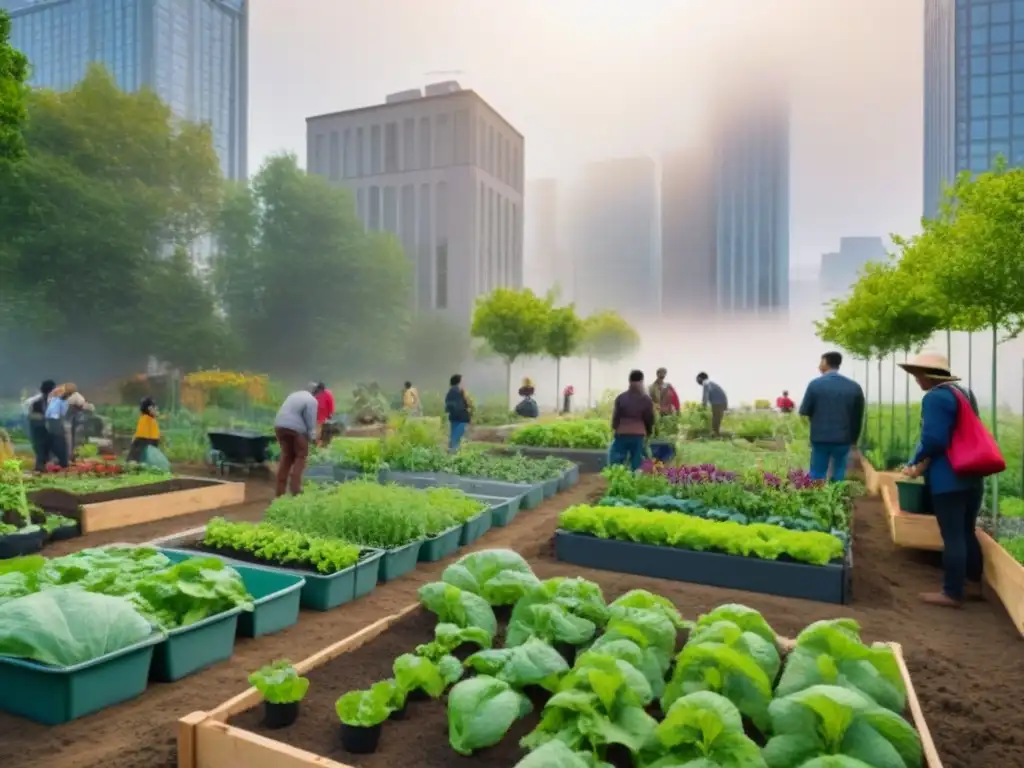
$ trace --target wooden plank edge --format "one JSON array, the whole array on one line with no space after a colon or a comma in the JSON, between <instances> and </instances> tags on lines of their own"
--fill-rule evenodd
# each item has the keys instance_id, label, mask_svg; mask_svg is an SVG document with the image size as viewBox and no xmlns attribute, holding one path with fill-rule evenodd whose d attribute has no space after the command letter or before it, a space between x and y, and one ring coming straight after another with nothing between
<instances>
[{"instance_id":1,"label":"wooden plank edge","mask_svg":"<svg viewBox=\"0 0 1024 768\"><path fill-rule=\"evenodd\" d=\"M195 768L353 768L348 765L239 728L233 727L224 723L208 722L196 729L196 759Z\"/></svg>"},{"instance_id":2,"label":"wooden plank edge","mask_svg":"<svg viewBox=\"0 0 1024 768\"><path fill-rule=\"evenodd\" d=\"M206 525L201 525L187 530L154 539L135 546L172 548L176 545L194 537L205 535Z\"/></svg>"},{"instance_id":3,"label":"wooden plank edge","mask_svg":"<svg viewBox=\"0 0 1024 768\"><path fill-rule=\"evenodd\" d=\"M983 554L984 572L984 581L987 587L986 597L991 599L993 592L1020 636L1024 638L1024 594L1017 588L1024 580L1024 568L997 540L979 527L976 531ZM992 578L1001 573L1002 577Z\"/></svg>"},{"instance_id":4,"label":"wooden plank edge","mask_svg":"<svg viewBox=\"0 0 1024 768\"><path fill-rule=\"evenodd\" d=\"M211 511L243 503L245 498L245 486L241 482L217 487L186 489L148 496L134 497L82 505L80 515L83 535L139 524L143 524L201 512ZM144 509L154 501L166 501L166 514L151 515L145 514L128 522L111 522L110 518L116 519L123 510L137 510L140 506L140 500L145 500ZM200 495L205 502L197 506L189 505L180 506L177 502Z\"/></svg>"},{"instance_id":5,"label":"wooden plank edge","mask_svg":"<svg viewBox=\"0 0 1024 768\"><path fill-rule=\"evenodd\" d=\"M870 496L875 496L879 495L879 479L877 471L863 453L859 453L859 458L861 471L865 479L866 488Z\"/></svg>"},{"instance_id":6,"label":"wooden plank edge","mask_svg":"<svg viewBox=\"0 0 1024 768\"><path fill-rule=\"evenodd\" d=\"M195 768L196 760L196 729L207 717L206 712L196 711L178 719L177 748L177 768Z\"/></svg>"},{"instance_id":7,"label":"wooden plank edge","mask_svg":"<svg viewBox=\"0 0 1024 768\"><path fill-rule=\"evenodd\" d=\"M914 725L921 739L926 768L943 768L941 760L931 735L915 690L899 643L887 643L892 649L905 685L907 694L907 702Z\"/></svg>"},{"instance_id":8,"label":"wooden plank edge","mask_svg":"<svg viewBox=\"0 0 1024 768\"><path fill-rule=\"evenodd\" d=\"M416 602L367 626L362 629L319 651L294 665L297 672L303 675L345 653L356 650L380 635L393 625L421 606ZM231 717L258 705L264 699L257 689L251 687L241 693L224 702L207 713L207 722L225 722Z\"/></svg>"}]
</instances>

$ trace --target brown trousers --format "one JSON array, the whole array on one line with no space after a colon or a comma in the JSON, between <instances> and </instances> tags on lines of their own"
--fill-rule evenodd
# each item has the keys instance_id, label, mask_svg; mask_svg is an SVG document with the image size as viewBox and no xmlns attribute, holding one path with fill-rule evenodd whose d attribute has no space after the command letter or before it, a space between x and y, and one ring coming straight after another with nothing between
<instances>
[{"instance_id":1,"label":"brown trousers","mask_svg":"<svg viewBox=\"0 0 1024 768\"><path fill-rule=\"evenodd\" d=\"M278 497L283 496L288 489L294 495L301 493L302 489L302 479L309 451L309 440L307 436L290 429L274 428L280 449L280 459L276 481L276 493Z\"/></svg>"},{"instance_id":2,"label":"brown trousers","mask_svg":"<svg viewBox=\"0 0 1024 768\"><path fill-rule=\"evenodd\" d=\"M712 405L711 408L712 415L711 422L711 428L713 436L719 436L722 422L726 408L724 405Z\"/></svg>"}]
</instances>

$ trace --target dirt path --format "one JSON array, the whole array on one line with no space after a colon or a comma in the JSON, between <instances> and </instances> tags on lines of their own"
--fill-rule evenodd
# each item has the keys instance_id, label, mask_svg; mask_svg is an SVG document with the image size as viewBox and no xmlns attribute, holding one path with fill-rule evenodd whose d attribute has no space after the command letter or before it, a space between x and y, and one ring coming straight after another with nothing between
<instances>
[{"instance_id":1,"label":"dirt path","mask_svg":"<svg viewBox=\"0 0 1024 768\"><path fill-rule=\"evenodd\" d=\"M1024 766L1024 709L1018 705L1024 685L1024 645L998 603L975 603L958 612L920 604L917 593L936 588L940 575L934 555L895 549L889 541L879 502L867 500L858 503L855 528L856 558L853 606L836 606L578 568L555 562L550 541L560 509L600 495L601 479L585 475L579 486L518 517L509 528L492 530L475 548L510 546L531 560L539 576L581 575L601 583L609 600L631 588L647 588L673 599L685 616L692 617L723 602L738 601L762 611L778 632L791 635L814 620L846 615L861 621L866 639L902 642L910 671L945 768L986 768ZM175 720L183 714L212 707L246 687L247 672L277 657L299 659L414 601L418 585L437 578L447 563L422 565L408 577L379 588L367 598L328 613L304 612L297 626L277 635L256 640L239 640L232 660L176 684L155 684L139 699L65 726L46 728L0 714L0 764L7 768L159 768L175 766ZM143 541L156 535L150 526L123 529L113 540ZM244 515L258 515L252 502L241 509ZM181 520L173 529L199 523Z\"/></svg>"}]
</instances>

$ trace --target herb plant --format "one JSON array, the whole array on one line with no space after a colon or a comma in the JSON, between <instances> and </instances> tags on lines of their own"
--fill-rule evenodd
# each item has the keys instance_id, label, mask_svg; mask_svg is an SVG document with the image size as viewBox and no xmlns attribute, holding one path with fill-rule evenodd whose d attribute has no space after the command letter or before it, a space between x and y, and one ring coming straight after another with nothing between
<instances>
[{"instance_id":1,"label":"herb plant","mask_svg":"<svg viewBox=\"0 0 1024 768\"><path fill-rule=\"evenodd\" d=\"M613 436L609 420L602 419L579 419L577 420L563 420L549 423L531 424L516 428L508 438L508 442L514 445L551 447L577 449L606 449L610 443Z\"/></svg>"},{"instance_id":2,"label":"herb plant","mask_svg":"<svg viewBox=\"0 0 1024 768\"><path fill-rule=\"evenodd\" d=\"M290 662L286 660L277 660L250 674L248 680L261 694L268 703L275 704L286 704L301 701L306 695L309 685L309 679L300 676Z\"/></svg>"},{"instance_id":3,"label":"herb plant","mask_svg":"<svg viewBox=\"0 0 1024 768\"><path fill-rule=\"evenodd\" d=\"M283 565L296 565L309 567L320 573L333 574L350 567L358 562L362 547L341 540L316 537L264 523L230 522L222 518L213 518L207 524L203 544L208 547L245 553L262 560Z\"/></svg>"}]
</instances>

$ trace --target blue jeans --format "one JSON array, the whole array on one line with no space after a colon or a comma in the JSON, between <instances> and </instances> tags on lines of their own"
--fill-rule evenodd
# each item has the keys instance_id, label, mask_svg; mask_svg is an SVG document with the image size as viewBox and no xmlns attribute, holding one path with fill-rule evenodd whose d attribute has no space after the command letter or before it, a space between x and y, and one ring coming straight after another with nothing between
<instances>
[{"instance_id":1,"label":"blue jeans","mask_svg":"<svg viewBox=\"0 0 1024 768\"><path fill-rule=\"evenodd\" d=\"M932 507L939 526L944 545L943 558L944 579L943 592L946 596L956 600L963 600L965 580L980 582L983 569L982 552L976 535L975 526L983 498L983 488L932 495Z\"/></svg>"},{"instance_id":2,"label":"blue jeans","mask_svg":"<svg viewBox=\"0 0 1024 768\"><path fill-rule=\"evenodd\" d=\"M454 452L458 450L464 435L468 426L467 422L450 422L449 452Z\"/></svg>"},{"instance_id":3,"label":"blue jeans","mask_svg":"<svg viewBox=\"0 0 1024 768\"><path fill-rule=\"evenodd\" d=\"M809 472L812 479L821 480L828 479L831 464L831 481L836 482L844 481L847 468L847 462L851 448L850 444L820 443L811 443L810 467Z\"/></svg>"},{"instance_id":4,"label":"blue jeans","mask_svg":"<svg viewBox=\"0 0 1024 768\"><path fill-rule=\"evenodd\" d=\"M645 437L637 435L615 435L609 451L609 464L625 464L630 466L634 471L640 468L644 458Z\"/></svg>"}]
</instances>

